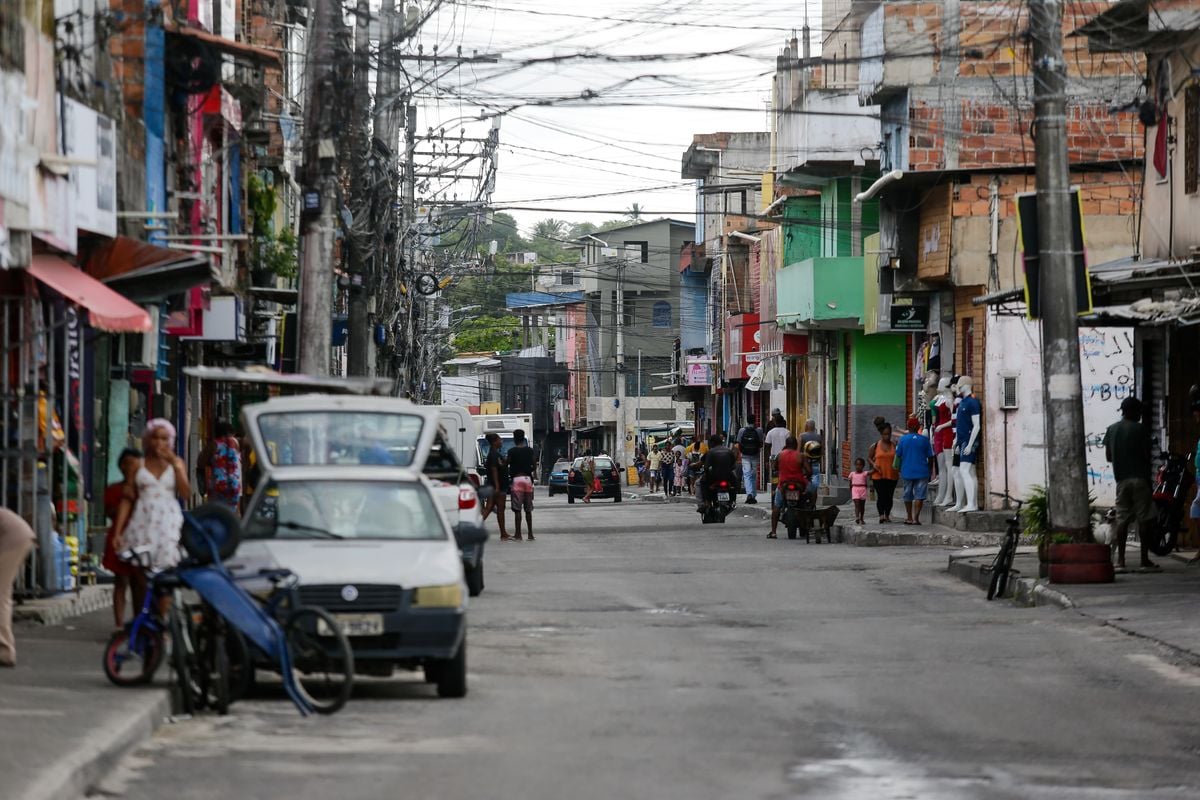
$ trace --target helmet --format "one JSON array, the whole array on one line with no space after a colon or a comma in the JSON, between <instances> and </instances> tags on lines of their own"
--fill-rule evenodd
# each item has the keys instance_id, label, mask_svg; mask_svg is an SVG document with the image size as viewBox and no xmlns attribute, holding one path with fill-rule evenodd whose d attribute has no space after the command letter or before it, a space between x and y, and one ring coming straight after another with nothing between
<instances>
[{"instance_id":1,"label":"helmet","mask_svg":"<svg viewBox=\"0 0 1200 800\"><path fill-rule=\"evenodd\" d=\"M804 444L804 452L806 456L813 459L820 458L822 451L820 443L816 441L810 441Z\"/></svg>"}]
</instances>

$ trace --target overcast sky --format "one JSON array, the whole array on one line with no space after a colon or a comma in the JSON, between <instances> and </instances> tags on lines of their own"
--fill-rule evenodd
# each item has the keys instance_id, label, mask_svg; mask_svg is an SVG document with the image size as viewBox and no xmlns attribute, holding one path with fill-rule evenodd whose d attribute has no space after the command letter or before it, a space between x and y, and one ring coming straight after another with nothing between
<instances>
[{"instance_id":1,"label":"overcast sky","mask_svg":"<svg viewBox=\"0 0 1200 800\"><path fill-rule=\"evenodd\" d=\"M437 82L438 97L423 101L418 129L445 124L454 132L486 103L492 109L525 105L504 115L500 135L501 146L495 206L515 216L525 233L540 218L551 216L573 222L612 219L635 201L651 216L683 216L694 207L694 184L680 178L680 159L695 133L767 129L767 109L775 58L793 29L803 25L804 1L680 0L451 0L426 24L419 38L427 55L436 43L443 55L456 49L500 54L500 64L468 65ZM647 58L633 63L613 63L577 57L584 54ZM809 14L812 29L820 28L820 3L810 2ZM550 57L563 59L522 66L523 61ZM467 135L483 135L487 129L476 124ZM508 209L504 206L535 206L542 210ZM585 92L595 93L595 99L581 99Z\"/></svg>"}]
</instances>

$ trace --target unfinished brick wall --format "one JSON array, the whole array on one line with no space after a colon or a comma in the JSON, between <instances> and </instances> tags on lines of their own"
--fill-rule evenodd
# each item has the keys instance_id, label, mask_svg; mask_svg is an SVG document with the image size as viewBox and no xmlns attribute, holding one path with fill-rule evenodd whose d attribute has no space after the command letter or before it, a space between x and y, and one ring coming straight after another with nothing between
<instances>
[{"instance_id":1,"label":"unfinished brick wall","mask_svg":"<svg viewBox=\"0 0 1200 800\"><path fill-rule=\"evenodd\" d=\"M960 98L955 103L957 120L947 123L945 110L934 100L912 100L909 109L908 167L910 171L940 170L949 168L970 169L1029 166L1033 164L1034 142L1031 136L1032 106L1017 106L992 98ZM1068 147L1071 164L1140 160L1144 154L1142 129L1133 112L1112 113L1106 103L1097 102L1084 105L1073 105L1068 108ZM957 154L957 165L946 163L950 148Z\"/></svg>"},{"instance_id":2,"label":"unfinished brick wall","mask_svg":"<svg viewBox=\"0 0 1200 800\"><path fill-rule=\"evenodd\" d=\"M1128 167L1124 169L1115 168L1107 170L1073 170L1070 177L1071 185L1080 188L1082 209L1084 216L1105 215L1134 215L1137 211L1142 182L1142 171L1140 167ZM1016 216L1016 194L1035 191L1033 171L1023 174L980 173L969 176L953 186L950 213L953 218L989 215L989 185L997 177L1000 202L998 212L1001 220Z\"/></svg>"}]
</instances>

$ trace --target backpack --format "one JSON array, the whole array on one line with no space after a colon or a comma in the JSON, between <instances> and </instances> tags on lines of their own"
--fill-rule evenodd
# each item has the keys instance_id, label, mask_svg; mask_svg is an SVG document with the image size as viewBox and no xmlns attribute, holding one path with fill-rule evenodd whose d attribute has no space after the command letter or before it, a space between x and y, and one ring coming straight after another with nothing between
<instances>
[{"instance_id":1,"label":"backpack","mask_svg":"<svg viewBox=\"0 0 1200 800\"><path fill-rule=\"evenodd\" d=\"M758 455L761 449L763 441L761 436L756 427L750 426L746 426L742 431L739 437L738 442L743 454L750 456Z\"/></svg>"}]
</instances>

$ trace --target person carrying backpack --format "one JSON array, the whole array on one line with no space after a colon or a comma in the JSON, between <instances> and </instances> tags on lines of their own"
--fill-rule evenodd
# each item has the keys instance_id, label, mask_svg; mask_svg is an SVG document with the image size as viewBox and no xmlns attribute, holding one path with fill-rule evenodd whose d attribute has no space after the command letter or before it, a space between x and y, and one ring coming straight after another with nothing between
<instances>
[{"instance_id":1,"label":"person carrying backpack","mask_svg":"<svg viewBox=\"0 0 1200 800\"><path fill-rule=\"evenodd\" d=\"M764 434L761 428L756 426L754 414L749 414L746 419L748 423L740 429L734 439L741 457L746 504L756 504L756 487L759 459L764 439Z\"/></svg>"}]
</instances>

